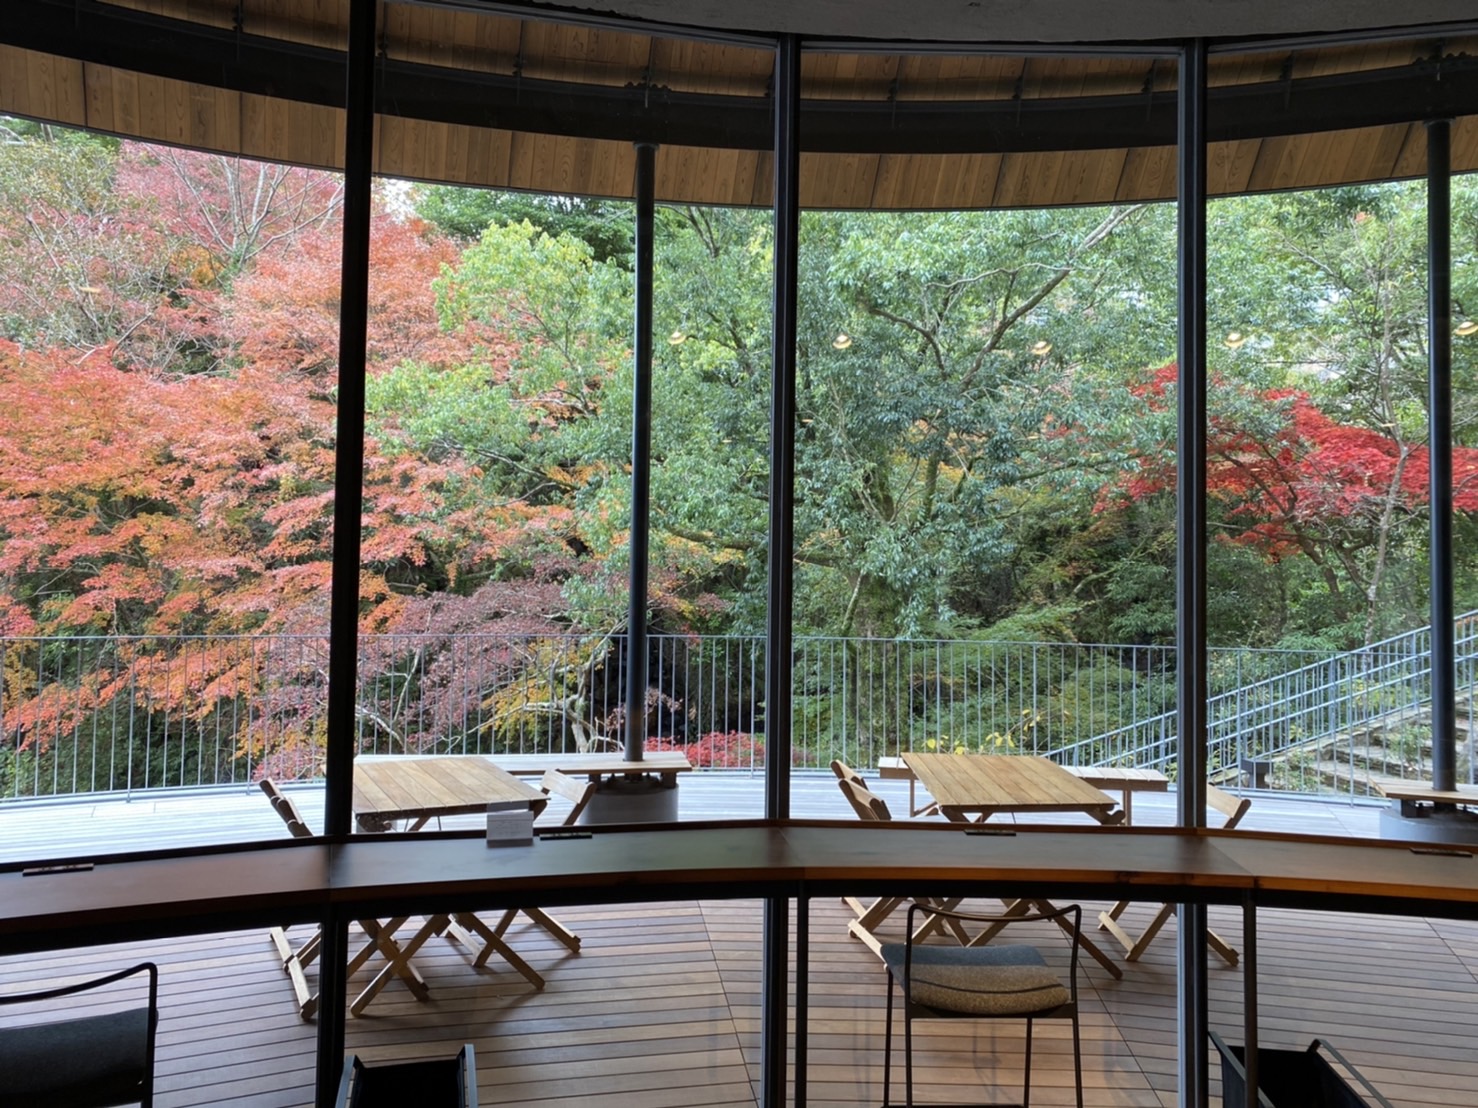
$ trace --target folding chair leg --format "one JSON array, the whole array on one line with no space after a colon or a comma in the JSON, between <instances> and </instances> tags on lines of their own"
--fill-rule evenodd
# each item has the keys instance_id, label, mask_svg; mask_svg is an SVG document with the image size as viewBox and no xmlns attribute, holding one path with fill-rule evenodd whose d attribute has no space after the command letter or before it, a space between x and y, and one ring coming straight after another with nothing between
<instances>
[{"instance_id":1,"label":"folding chair leg","mask_svg":"<svg viewBox=\"0 0 1478 1108\"><path fill-rule=\"evenodd\" d=\"M1013 900L1001 898L1005 909L1002 915L1013 917L1023 915L1030 911L1031 902L1020 898ZM971 947L983 945L996 935L1007 924L1003 923L996 923L986 928L977 934L963 945Z\"/></svg>"},{"instance_id":2,"label":"folding chair leg","mask_svg":"<svg viewBox=\"0 0 1478 1108\"><path fill-rule=\"evenodd\" d=\"M380 937L388 941L389 947L395 951L394 956L386 950L388 962L349 1006L351 1014L358 1017L373 999L394 976L401 976L419 1000L425 1000L429 994L424 982L410 963L410 959L431 936L445 930L448 921L446 916L434 916L429 918L410 940L400 947L384 930L380 929Z\"/></svg>"},{"instance_id":3,"label":"folding chair leg","mask_svg":"<svg viewBox=\"0 0 1478 1108\"><path fill-rule=\"evenodd\" d=\"M394 938L395 933L405 924L409 917L398 917L383 925L373 920L360 921L360 926L371 939L349 963L346 976L356 971L378 951L387 961L387 968L403 979L416 999L424 1001L430 996L424 980ZM444 929L446 917L432 917L427 926L437 924L432 933L439 933ZM418 946L425 942L423 937Z\"/></svg>"},{"instance_id":4,"label":"folding chair leg","mask_svg":"<svg viewBox=\"0 0 1478 1108\"><path fill-rule=\"evenodd\" d=\"M1238 952L1215 933L1207 929L1208 946L1216 953L1229 965L1234 967L1238 964L1239 958Z\"/></svg>"},{"instance_id":5,"label":"folding chair leg","mask_svg":"<svg viewBox=\"0 0 1478 1108\"><path fill-rule=\"evenodd\" d=\"M1078 947L1091 956L1115 979L1121 979L1123 971L1115 961L1095 943L1079 930L1076 937ZM1055 910L1051 902L1039 900L1032 902L1040 912L1048 913ZM1056 924L1065 932L1071 933L1072 927L1066 920L1058 919Z\"/></svg>"},{"instance_id":6,"label":"folding chair leg","mask_svg":"<svg viewBox=\"0 0 1478 1108\"><path fill-rule=\"evenodd\" d=\"M321 933L317 931L299 950L293 950L284 930L278 926L269 929L269 934L281 957L284 971L289 977L297 1003L300 1019L311 1020L316 1012L317 996L310 990L303 967L316 955Z\"/></svg>"},{"instance_id":7,"label":"folding chair leg","mask_svg":"<svg viewBox=\"0 0 1478 1108\"><path fill-rule=\"evenodd\" d=\"M299 950L297 959L304 968L317 958L322 942L322 932L319 928L304 944Z\"/></svg>"},{"instance_id":8,"label":"folding chair leg","mask_svg":"<svg viewBox=\"0 0 1478 1108\"><path fill-rule=\"evenodd\" d=\"M483 941L473 961L474 968L483 968L492 954L497 953L538 991L545 987L545 979L524 960L492 929L472 913L459 913L454 915L448 932L471 950L477 950L477 944L468 932L475 932Z\"/></svg>"},{"instance_id":9,"label":"folding chair leg","mask_svg":"<svg viewBox=\"0 0 1478 1108\"><path fill-rule=\"evenodd\" d=\"M1125 960L1129 962L1137 961L1169 920L1174 910L1173 904L1162 904L1145 930L1137 939L1131 936L1110 912L1100 913L1100 928L1107 930L1116 938L1126 951Z\"/></svg>"},{"instance_id":10,"label":"folding chair leg","mask_svg":"<svg viewBox=\"0 0 1478 1108\"><path fill-rule=\"evenodd\" d=\"M855 898L842 898L858 916L858 921L864 929L871 931L881 923L894 911L906 901L903 897L880 897L870 905L864 905Z\"/></svg>"},{"instance_id":11,"label":"folding chair leg","mask_svg":"<svg viewBox=\"0 0 1478 1108\"><path fill-rule=\"evenodd\" d=\"M881 957L881 942L873 933L862 926L860 920L853 920L848 922L848 932L862 942L876 955Z\"/></svg>"},{"instance_id":12,"label":"folding chair leg","mask_svg":"<svg viewBox=\"0 0 1478 1108\"><path fill-rule=\"evenodd\" d=\"M493 933L501 939L521 910L533 922L544 929L563 945L576 954L580 952L581 938L539 908L525 907L506 911L493 929Z\"/></svg>"},{"instance_id":13,"label":"folding chair leg","mask_svg":"<svg viewBox=\"0 0 1478 1108\"><path fill-rule=\"evenodd\" d=\"M580 951L581 939L558 921L539 908L523 908L522 911L535 923L541 927L572 952L576 953ZM510 912L506 917L510 923L512 916L517 912Z\"/></svg>"},{"instance_id":14,"label":"folding chair leg","mask_svg":"<svg viewBox=\"0 0 1478 1108\"><path fill-rule=\"evenodd\" d=\"M971 939L961 923L953 919L943 920L939 917L931 915L914 933L913 942L920 942L933 932L942 928L949 930L963 947L971 945ZM917 902L928 907L934 907L949 911L956 910L964 898L956 897L947 899L927 898L920 898Z\"/></svg>"}]
</instances>

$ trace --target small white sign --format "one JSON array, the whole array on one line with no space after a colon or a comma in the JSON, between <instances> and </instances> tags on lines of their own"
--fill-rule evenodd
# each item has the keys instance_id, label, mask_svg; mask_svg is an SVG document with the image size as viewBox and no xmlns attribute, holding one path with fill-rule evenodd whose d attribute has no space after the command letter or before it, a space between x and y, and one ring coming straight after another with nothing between
<instances>
[{"instance_id":1,"label":"small white sign","mask_svg":"<svg viewBox=\"0 0 1478 1108\"><path fill-rule=\"evenodd\" d=\"M492 846L509 846L532 845L534 814L526 801L502 801L489 803L487 814L487 845Z\"/></svg>"}]
</instances>

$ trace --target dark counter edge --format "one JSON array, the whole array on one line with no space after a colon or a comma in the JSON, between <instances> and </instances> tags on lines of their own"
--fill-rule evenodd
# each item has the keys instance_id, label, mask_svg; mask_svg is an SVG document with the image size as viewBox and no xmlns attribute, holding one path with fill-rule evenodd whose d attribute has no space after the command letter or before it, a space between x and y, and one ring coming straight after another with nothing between
<instances>
[{"instance_id":1,"label":"dark counter edge","mask_svg":"<svg viewBox=\"0 0 1478 1108\"><path fill-rule=\"evenodd\" d=\"M1413 844L1254 832L1183 831L1172 828L1114 828L1019 825L973 840L986 852L992 842L1052 835L1084 838L1084 851L1072 850L1073 860L1036 881L1011 875L960 875L961 862L940 863L951 878L881 865L892 872L874 875L852 871L820 878L820 871L846 870L846 859L802 861L778 870L737 866L722 873L653 865L640 874L529 873L519 877L464 879L394 891L388 887L336 889L332 882L247 896L230 894L115 906L75 906L49 916L0 907L0 952L18 953L141 939L321 921L336 913L353 918L511 907L757 897L812 898L890 892L991 895L1041 895L1061 898L1159 900L1258 906L1478 919L1478 857L1432 859L1411 854ZM172 860L269 861L277 852L318 851L326 874L342 847L358 853L395 841L427 845L436 841L481 839L480 831L419 833L271 841L103 855L90 860L95 868L138 865L141 871ZM860 824L854 821L786 821L742 820L597 827L592 837L665 834L708 835L766 829L805 836L806 828L843 829L851 834L969 837L966 829L951 824ZM1136 841L1172 837L1220 863L1212 874L1152 873L1092 862L1092 856L1115 858ZM1286 845L1308 862L1307 885L1285 873L1267 879L1234 865L1236 842ZM1337 858L1357 856L1400 861L1400 884L1337 876ZM21 871L53 862L0 863L0 883L7 901L30 882L85 879L85 872L22 878ZM1088 845L1114 846L1101 854Z\"/></svg>"}]
</instances>

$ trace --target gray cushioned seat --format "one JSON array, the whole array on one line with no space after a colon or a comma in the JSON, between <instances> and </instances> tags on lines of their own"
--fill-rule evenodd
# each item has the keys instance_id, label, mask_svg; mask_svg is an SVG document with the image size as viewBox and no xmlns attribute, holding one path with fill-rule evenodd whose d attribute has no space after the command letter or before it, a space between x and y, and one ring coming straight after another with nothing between
<instances>
[{"instance_id":1,"label":"gray cushioned seat","mask_svg":"<svg viewBox=\"0 0 1478 1108\"><path fill-rule=\"evenodd\" d=\"M954 948L914 945L912 959L910 996L914 1003L946 1011L987 1016L1027 1015L1051 1012L1071 1002L1071 992L1048 967L1037 948L1027 945L1012 945ZM883 943L881 954L891 972L902 981L907 944Z\"/></svg>"}]
</instances>

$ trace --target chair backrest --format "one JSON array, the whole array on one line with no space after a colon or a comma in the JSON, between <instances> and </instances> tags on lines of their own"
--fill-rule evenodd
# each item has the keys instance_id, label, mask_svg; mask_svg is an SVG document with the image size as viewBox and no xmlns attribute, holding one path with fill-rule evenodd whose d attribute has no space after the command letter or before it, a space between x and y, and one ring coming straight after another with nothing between
<instances>
[{"instance_id":1,"label":"chair backrest","mask_svg":"<svg viewBox=\"0 0 1478 1108\"><path fill-rule=\"evenodd\" d=\"M1229 830L1234 829L1245 815L1250 807L1251 799L1247 797L1237 797L1212 784L1207 783L1207 804L1227 817L1221 829Z\"/></svg>"},{"instance_id":2,"label":"chair backrest","mask_svg":"<svg viewBox=\"0 0 1478 1108\"><path fill-rule=\"evenodd\" d=\"M268 797L274 809L285 822L291 834L295 837L311 837L312 833L301 816L292 800L282 793L274 781L269 778L262 778L259 783L262 790Z\"/></svg>"},{"instance_id":3,"label":"chair backrest","mask_svg":"<svg viewBox=\"0 0 1478 1108\"><path fill-rule=\"evenodd\" d=\"M839 787L859 818L864 821L891 821L891 814L884 800L872 792L855 776L851 778L839 777Z\"/></svg>"},{"instance_id":4,"label":"chair backrest","mask_svg":"<svg viewBox=\"0 0 1478 1108\"><path fill-rule=\"evenodd\" d=\"M831 762L831 768L833 772L840 781L852 781L863 788L867 788L866 780L842 760L838 759Z\"/></svg>"},{"instance_id":5,"label":"chair backrest","mask_svg":"<svg viewBox=\"0 0 1478 1108\"><path fill-rule=\"evenodd\" d=\"M0 1005L50 1000L104 987L144 972L148 978L147 1005L118 1011L6 1028L0 1039L0 1074L4 1074L4 1105L55 1107L69 1105L94 1108L135 1103L153 1105L154 1059L158 1019L158 968L154 962L145 962L101 977L40 991L0 996Z\"/></svg>"},{"instance_id":6,"label":"chair backrest","mask_svg":"<svg viewBox=\"0 0 1478 1108\"><path fill-rule=\"evenodd\" d=\"M550 769L545 771L540 784L541 789L546 795L557 796L570 801L572 806L562 822L563 826L574 825L597 790L597 782L593 780L580 781L556 769Z\"/></svg>"}]
</instances>

